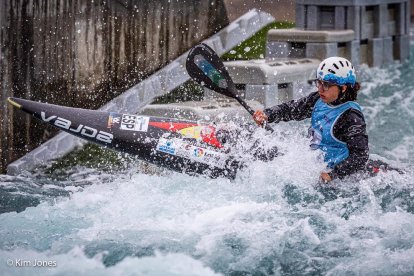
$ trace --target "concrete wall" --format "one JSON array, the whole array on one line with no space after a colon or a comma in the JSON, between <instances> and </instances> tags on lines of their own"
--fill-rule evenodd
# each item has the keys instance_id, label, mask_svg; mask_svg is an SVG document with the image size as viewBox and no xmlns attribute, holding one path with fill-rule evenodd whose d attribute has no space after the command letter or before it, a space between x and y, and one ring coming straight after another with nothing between
<instances>
[{"instance_id":1,"label":"concrete wall","mask_svg":"<svg viewBox=\"0 0 414 276\"><path fill-rule=\"evenodd\" d=\"M350 29L354 31L354 41L347 41L350 54L345 55L355 64L365 63L371 66L380 66L395 60L404 61L409 58L409 38L411 10L410 7L410 0L344 0L340 1L320 0L296 0L296 27L302 29L309 31L318 31L322 30L333 31ZM340 48L346 49L340 44L319 43L307 43L305 48L307 53L310 46L312 53L322 53L322 56L306 56L323 59L328 56L341 54ZM302 42L300 41L291 40L297 42Z\"/></svg>"},{"instance_id":2,"label":"concrete wall","mask_svg":"<svg viewBox=\"0 0 414 276\"><path fill-rule=\"evenodd\" d=\"M261 10L270 14L275 17L276 21L284 21L295 22L295 14L296 0L224 0L229 19L232 21L249 10L255 8ZM411 4L411 17L414 17L414 0L410 0ZM343 1L339 0L339 4Z\"/></svg>"},{"instance_id":3,"label":"concrete wall","mask_svg":"<svg viewBox=\"0 0 414 276\"><path fill-rule=\"evenodd\" d=\"M71 106L90 108L97 108L105 103L181 54L197 42L207 37L228 24L226 12L223 0L155 0L149 1L127 0L71 0L1 0L0 8L0 172L4 172L5 165L34 148L54 134L55 130L39 124L30 117L14 110L6 104L7 97L12 96Z\"/></svg>"}]
</instances>

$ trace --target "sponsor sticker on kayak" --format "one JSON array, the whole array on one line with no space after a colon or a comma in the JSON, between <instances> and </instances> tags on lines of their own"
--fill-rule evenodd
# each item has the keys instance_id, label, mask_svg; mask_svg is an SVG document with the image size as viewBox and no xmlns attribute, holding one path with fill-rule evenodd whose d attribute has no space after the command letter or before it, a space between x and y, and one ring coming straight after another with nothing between
<instances>
[{"instance_id":1,"label":"sponsor sticker on kayak","mask_svg":"<svg viewBox=\"0 0 414 276\"><path fill-rule=\"evenodd\" d=\"M218 148L221 148L222 146L215 136L215 128L212 126L208 126L196 125L198 126L187 127L189 128L184 128L178 131L177 132L187 138L192 138L199 139L204 142L214 146Z\"/></svg>"},{"instance_id":2,"label":"sponsor sticker on kayak","mask_svg":"<svg viewBox=\"0 0 414 276\"><path fill-rule=\"evenodd\" d=\"M217 167L224 168L226 163L227 157L225 154L204 148L188 144L184 144L180 146L176 154L176 155L188 158L195 161L209 165Z\"/></svg>"},{"instance_id":3,"label":"sponsor sticker on kayak","mask_svg":"<svg viewBox=\"0 0 414 276\"><path fill-rule=\"evenodd\" d=\"M160 138L160 139L157 145L156 150L162 152L167 153L172 155L176 155L176 147L175 143L172 139Z\"/></svg>"},{"instance_id":4,"label":"sponsor sticker on kayak","mask_svg":"<svg viewBox=\"0 0 414 276\"><path fill-rule=\"evenodd\" d=\"M149 123L149 117L136 115L123 114L122 116L120 129L125 130L147 132Z\"/></svg>"},{"instance_id":5,"label":"sponsor sticker on kayak","mask_svg":"<svg viewBox=\"0 0 414 276\"><path fill-rule=\"evenodd\" d=\"M109 116L108 121L107 127L110 129L115 125L120 123L121 117L121 115L117 113L113 112L111 112Z\"/></svg>"},{"instance_id":6,"label":"sponsor sticker on kayak","mask_svg":"<svg viewBox=\"0 0 414 276\"><path fill-rule=\"evenodd\" d=\"M174 139L160 138L159 142L156 148L158 151L181 157L212 166L224 168L226 163L227 157L225 153L218 152L201 147L188 144L179 139Z\"/></svg>"}]
</instances>

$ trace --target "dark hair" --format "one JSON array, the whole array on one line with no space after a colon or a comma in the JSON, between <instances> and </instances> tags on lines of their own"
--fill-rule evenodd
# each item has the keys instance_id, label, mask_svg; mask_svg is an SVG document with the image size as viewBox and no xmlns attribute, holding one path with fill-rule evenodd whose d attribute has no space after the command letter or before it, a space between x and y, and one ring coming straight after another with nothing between
<instances>
[{"instance_id":1,"label":"dark hair","mask_svg":"<svg viewBox=\"0 0 414 276\"><path fill-rule=\"evenodd\" d=\"M357 100L358 92L360 89L360 85L357 81L353 86L349 85L348 84L345 92L342 92L341 90L338 100L343 103L350 101L355 101Z\"/></svg>"}]
</instances>

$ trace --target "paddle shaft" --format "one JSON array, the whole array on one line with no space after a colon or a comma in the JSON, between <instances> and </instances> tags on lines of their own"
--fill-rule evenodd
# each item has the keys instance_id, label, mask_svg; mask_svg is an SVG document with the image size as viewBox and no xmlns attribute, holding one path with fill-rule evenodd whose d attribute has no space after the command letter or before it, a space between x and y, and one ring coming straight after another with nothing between
<instances>
[{"instance_id":1,"label":"paddle shaft","mask_svg":"<svg viewBox=\"0 0 414 276\"><path fill-rule=\"evenodd\" d=\"M237 93L237 89L236 91L232 91L236 89L234 87L233 89L229 89L229 90L231 93L233 98L237 100L251 115L253 115L255 111L243 100Z\"/></svg>"},{"instance_id":2,"label":"paddle shaft","mask_svg":"<svg viewBox=\"0 0 414 276\"><path fill-rule=\"evenodd\" d=\"M230 92L231 92L233 98L237 100L252 116L255 112L246 102L246 101L239 96L236 89L234 85L231 85L228 90ZM274 132L274 130L273 128L269 126L267 121L264 121L262 125L262 127L269 131Z\"/></svg>"}]
</instances>

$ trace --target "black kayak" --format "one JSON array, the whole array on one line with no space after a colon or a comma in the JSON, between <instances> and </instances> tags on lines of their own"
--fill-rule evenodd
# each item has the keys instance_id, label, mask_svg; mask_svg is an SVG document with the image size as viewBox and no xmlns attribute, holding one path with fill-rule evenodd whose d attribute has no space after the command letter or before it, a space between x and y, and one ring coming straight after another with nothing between
<instances>
[{"instance_id":1,"label":"black kayak","mask_svg":"<svg viewBox=\"0 0 414 276\"><path fill-rule=\"evenodd\" d=\"M203 124L193 121L169 118L99 111L68 107L15 98L8 98L9 102L14 106L42 121L71 134L89 141L114 150L134 155L142 160L172 170L189 174L201 174L212 178L223 177L234 179L238 170L246 165L241 160L253 161L259 159L263 161L273 160L279 153L276 147L265 147L249 136L252 132L232 133L225 129L218 128L213 124ZM384 162L369 160L366 167L365 172L371 177L376 175L381 171L395 170L402 173L399 169L393 168ZM249 145L240 150L241 145L235 142L243 139L243 145ZM232 149L239 148L239 152Z\"/></svg>"},{"instance_id":2,"label":"black kayak","mask_svg":"<svg viewBox=\"0 0 414 276\"><path fill-rule=\"evenodd\" d=\"M238 169L244 165L229 153L231 145L226 144L226 137L212 125L203 125L193 121L181 120L169 118L117 113L67 107L15 98L8 98L9 102L14 106L42 121L71 134L108 148L134 155L147 162L176 171L191 174L202 174L213 178L220 177L234 178ZM263 152L255 150L261 160L265 159ZM273 149L271 159L276 155L277 149Z\"/></svg>"}]
</instances>

